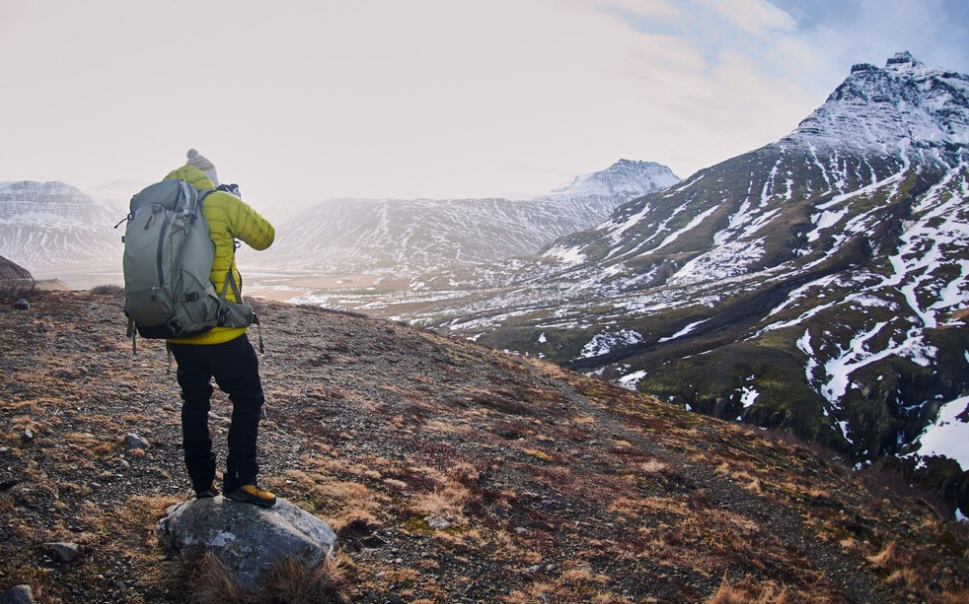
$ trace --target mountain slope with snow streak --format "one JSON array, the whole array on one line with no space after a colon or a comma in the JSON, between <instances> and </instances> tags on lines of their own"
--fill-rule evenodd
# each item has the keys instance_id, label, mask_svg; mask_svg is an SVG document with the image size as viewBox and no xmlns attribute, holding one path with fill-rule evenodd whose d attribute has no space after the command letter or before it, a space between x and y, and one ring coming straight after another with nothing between
<instances>
[{"instance_id":1,"label":"mountain slope with snow streak","mask_svg":"<svg viewBox=\"0 0 969 604\"><path fill-rule=\"evenodd\" d=\"M553 268L499 295L418 320L478 335L480 343L535 355L648 392L698 411L766 426L783 427L843 450L861 465L892 455L907 455L923 464L936 456L959 457L936 443L920 455L923 432L969 392L969 279L969 89L967 76L925 67L902 52L883 68L856 66L843 85L790 135L775 143L701 171L669 189L626 203L596 228L555 241L545 259ZM585 354L603 340L616 344L598 355ZM969 487L957 497L969 512ZM949 414L964 423L968 415L960 410ZM624 340L618 335L632 332L640 337Z\"/></svg>"}]
</instances>

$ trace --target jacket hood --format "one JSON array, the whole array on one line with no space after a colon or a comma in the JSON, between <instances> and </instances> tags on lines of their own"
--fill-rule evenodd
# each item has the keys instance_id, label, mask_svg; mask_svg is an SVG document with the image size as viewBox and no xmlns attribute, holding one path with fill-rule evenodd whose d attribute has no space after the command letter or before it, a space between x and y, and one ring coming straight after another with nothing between
<instances>
[{"instance_id":1,"label":"jacket hood","mask_svg":"<svg viewBox=\"0 0 969 604\"><path fill-rule=\"evenodd\" d=\"M163 180L176 179L180 179L187 182L199 190L216 189L211 180L199 169L194 166L188 165L184 165L170 172Z\"/></svg>"}]
</instances>

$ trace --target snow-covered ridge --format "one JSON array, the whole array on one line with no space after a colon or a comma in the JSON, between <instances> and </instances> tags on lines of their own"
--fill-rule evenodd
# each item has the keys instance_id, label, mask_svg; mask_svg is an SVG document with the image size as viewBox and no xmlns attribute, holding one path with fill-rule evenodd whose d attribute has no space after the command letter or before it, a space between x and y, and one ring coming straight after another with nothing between
<instances>
[{"instance_id":1,"label":"snow-covered ridge","mask_svg":"<svg viewBox=\"0 0 969 604\"><path fill-rule=\"evenodd\" d=\"M669 168L658 163L621 159L606 170L576 177L567 185L553 191L550 197L577 196L621 196L631 199L647 193L664 189L681 181Z\"/></svg>"},{"instance_id":2,"label":"snow-covered ridge","mask_svg":"<svg viewBox=\"0 0 969 604\"><path fill-rule=\"evenodd\" d=\"M825 103L802 122L786 140L826 144L838 144L894 151L902 140L932 144L969 144L969 76L946 70L926 67L905 51L889 59L884 69L865 63L853 66L849 77L830 95Z\"/></svg>"}]
</instances>

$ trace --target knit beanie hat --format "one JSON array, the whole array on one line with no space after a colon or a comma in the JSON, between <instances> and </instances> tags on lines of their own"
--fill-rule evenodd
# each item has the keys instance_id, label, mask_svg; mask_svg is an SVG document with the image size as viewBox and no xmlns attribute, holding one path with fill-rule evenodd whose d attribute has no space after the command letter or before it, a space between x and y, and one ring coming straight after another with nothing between
<instances>
[{"instance_id":1,"label":"knit beanie hat","mask_svg":"<svg viewBox=\"0 0 969 604\"><path fill-rule=\"evenodd\" d=\"M215 187L218 187L220 184L214 164L206 158L198 153L198 151L194 149L190 149L187 153L188 160L187 164L195 167L202 171L212 182Z\"/></svg>"}]
</instances>

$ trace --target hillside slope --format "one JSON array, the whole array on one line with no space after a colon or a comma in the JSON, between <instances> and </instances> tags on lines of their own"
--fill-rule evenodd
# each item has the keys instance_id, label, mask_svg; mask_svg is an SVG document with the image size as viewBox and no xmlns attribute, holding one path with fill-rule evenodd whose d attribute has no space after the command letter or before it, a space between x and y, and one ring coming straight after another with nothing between
<instances>
[{"instance_id":1,"label":"hillside slope","mask_svg":"<svg viewBox=\"0 0 969 604\"><path fill-rule=\"evenodd\" d=\"M825 459L787 437L697 415L581 375L497 353L471 343L391 323L308 308L266 303L261 309L267 353L260 358L268 400L260 439L263 484L328 521L339 532L347 595L357 602L622 603L727 601L847 603L964 602L969 595L969 536L964 525L944 520L930 506ZM0 309L0 510L0 589L24 582L32 584L42 602L183 602L189 597L193 570L161 556L151 529L159 511L189 494L181 460L177 391L159 342L143 342L135 359L124 339L120 298L72 292L38 294L28 312ZM211 420L216 446L224 452L230 405L217 394ZM63 541L80 544L80 557L72 563L59 562L46 543ZM126 450L120 440L131 431L152 443L146 451Z\"/></svg>"},{"instance_id":2,"label":"hillside slope","mask_svg":"<svg viewBox=\"0 0 969 604\"><path fill-rule=\"evenodd\" d=\"M24 280L32 280L32 276L28 270L0 255L0 281L9 280L17 281Z\"/></svg>"},{"instance_id":3,"label":"hillside slope","mask_svg":"<svg viewBox=\"0 0 969 604\"><path fill-rule=\"evenodd\" d=\"M856 64L844 82L789 137L703 170L670 189L631 201L598 227L555 242L558 254L574 259L496 296L418 318L480 337L481 343L546 357L570 368L596 374L697 410L766 427L782 427L845 451L857 463L866 464L885 456L910 455L913 466L943 454L969 471L969 451L964 446L969 424L963 424L955 446L926 446L946 417L965 417L969 384L965 352L969 346L969 331L964 320L969 304L969 76L922 65L907 53L898 53L882 68ZM962 485L949 484L947 495L969 514L969 475L955 468Z\"/></svg>"}]
</instances>

